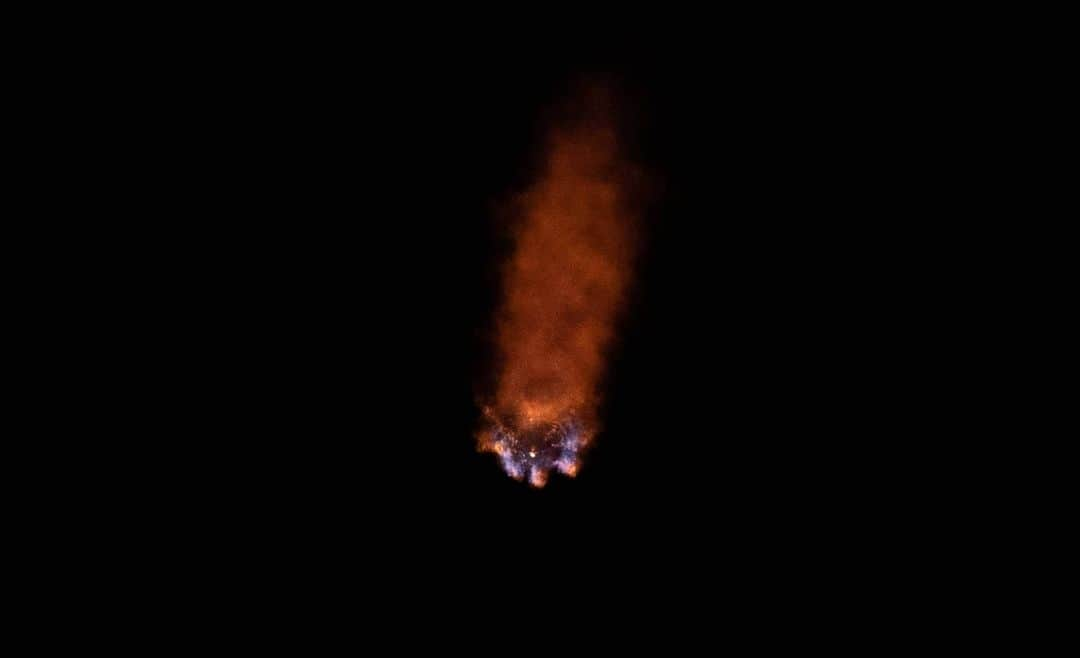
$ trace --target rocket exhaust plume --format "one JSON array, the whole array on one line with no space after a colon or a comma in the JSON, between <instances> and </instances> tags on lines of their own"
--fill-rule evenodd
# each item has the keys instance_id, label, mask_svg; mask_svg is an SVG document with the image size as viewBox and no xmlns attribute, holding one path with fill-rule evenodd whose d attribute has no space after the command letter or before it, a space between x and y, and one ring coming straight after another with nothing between
<instances>
[{"instance_id":1,"label":"rocket exhaust plume","mask_svg":"<svg viewBox=\"0 0 1080 658\"><path fill-rule=\"evenodd\" d=\"M617 322L628 292L635 250L636 216L629 197L636 176L633 168L620 154L613 99L607 88L589 87L569 107L567 114L548 129L543 162L535 180L515 198L512 207L513 252L502 269L502 296L495 320L496 364L493 387L483 402L483 424L478 434L479 449L497 454L505 471L512 477L542 488L553 469L572 477L578 472L581 456L598 431L598 408L606 358L615 336Z\"/></svg>"}]
</instances>

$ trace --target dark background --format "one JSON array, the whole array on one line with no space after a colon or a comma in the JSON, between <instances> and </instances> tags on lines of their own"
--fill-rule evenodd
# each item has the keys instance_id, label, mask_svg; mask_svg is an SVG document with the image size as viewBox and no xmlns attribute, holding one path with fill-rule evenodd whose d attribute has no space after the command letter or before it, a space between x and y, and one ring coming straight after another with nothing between
<instances>
[{"instance_id":1,"label":"dark background","mask_svg":"<svg viewBox=\"0 0 1080 658\"><path fill-rule=\"evenodd\" d=\"M665 649L700 628L712 647L745 628L754 640L852 634L887 618L901 627L875 639L890 641L921 620L954 625L963 590L994 603L1000 565L976 559L1011 531L998 517L1022 498L992 500L976 478L1023 489L1009 470L984 463L988 440L973 418L993 426L1003 413L972 382L994 389L1005 375L995 334L963 318L981 293L995 310L988 326L1006 327L998 290L1029 291L1010 275L1023 264L983 238L994 230L972 200L997 206L996 178L982 175L1003 160L997 116L984 111L1014 92L998 82L1002 70L1027 78L1014 43L970 13L951 24L937 16L801 15L764 8L761 16L694 17L632 29L611 20L570 38L581 17L558 15L558 30L538 25L535 6L527 20L456 16L493 39L479 38L419 8L397 27L369 18L303 17L266 8L240 16L105 17L118 39L68 13L73 47L53 50L47 38L19 51L20 73L36 83L25 99L43 124L11 123L37 153L18 168L33 176L42 257L13 239L36 262L19 271L17 289L37 277L56 282L57 295L34 293L43 347L26 349L41 381L68 394L35 414L43 467L15 507L39 497L57 502L23 535L47 562L31 572L38 595L76 612L103 611L128 632L154 627L106 605L118 596L148 620L181 625L250 628L244 640L277 637L307 611L319 624L356 628L360 643L394 617L407 623L394 643L510 633L509 650L600 626L608 643L661 631ZM650 175L655 194L642 205L645 237L631 302L604 383L600 433L578 476L536 490L507 478L492 456L475 452L476 387L490 372L490 321L499 297L497 267L509 246L500 236L496 205L531 180L546 112L583 73L618 85L629 153ZM982 513L996 531L986 542L956 542ZM974 33L1003 46L997 62L957 37ZM978 70L992 93L961 103ZM1000 281L989 281L979 259L1008 265ZM1013 212L998 235L1008 236L1031 213ZM51 74L29 70L36 57L52 62Z\"/></svg>"},{"instance_id":2,"label":"dark background","mask_svg":"<svg viewBox=\"0 0 1080 658\"><path fill-rule=\"evenodd\" d=\"M616 570L614 555L664 564L686 577L716 567L715 557L779 565L856 555L865 547L897 543L896 524L910 521L921 475L908 478L908 466L931 462L907 410L926 403L917 386L919 323L903 312L910 236L921 231L910 190L925 185L917 168L920 102L897 92L902 76L887 55L861 58L791 44L780 50L748 40L707 57L659 59L630 48L571 53L540 63L450 56L388 67L330 43L313 45L301 57L231 58L210 68L194 96L179 95L171 129L191 193L176 198L176 230L193 249L174 285L198 313L172 318L181 393L164 470L186 464L173 508L215 537L343 555L361 550L407 560L428 574L509 571L529 585L528 570L539 565L546 581L581 563ZM528 182L540 141L543 115L581 74L602 75L622 88L631 152L657 185L644 210L646 240L631 302L605 384L601 433L576 480L554 475L546 488L536 491L505 476L492 456L475 453L476 392L492 351L486 334L498 296L497 264L508 246L499 234L495 205Z\"/></svg>"}]
</instances>

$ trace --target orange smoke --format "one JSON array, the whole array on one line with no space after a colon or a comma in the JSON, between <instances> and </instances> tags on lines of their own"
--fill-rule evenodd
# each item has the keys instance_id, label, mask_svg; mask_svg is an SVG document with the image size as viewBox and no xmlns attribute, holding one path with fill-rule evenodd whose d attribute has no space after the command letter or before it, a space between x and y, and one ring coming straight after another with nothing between
<instances>
[{"instance_id":1,"label":"orange smoke","mask_svg":"<svg viewBox=\"0 0 1080 658\"><path fill-rule=\"evenodd\" d=\"M597 430L597 409L606 356L613 340L617 318L626 298L634 253L635 215L628 202L631 169L620 156L611 95L593 88L574 110L572 118L550 129L546 145L546 158L538 179L520 196L513 254L504 270L502 303L497 315L496 337L499 367L493 396L484 407L486 427L480 433L480 448L497 453L509 474L542 487L552 467L572 476L578 471L580 450L589 445Z\"/></svg>"}]
</instances>

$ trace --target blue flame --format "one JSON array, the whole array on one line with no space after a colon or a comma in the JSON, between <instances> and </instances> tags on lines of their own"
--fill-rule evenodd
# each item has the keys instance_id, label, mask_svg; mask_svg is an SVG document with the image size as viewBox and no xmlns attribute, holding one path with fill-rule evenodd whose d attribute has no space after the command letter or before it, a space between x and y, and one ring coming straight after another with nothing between
<instances>
[{"instance_id":1,"label":"blue flame","mask_svg":"<svg viewBox=\"0 0 1080 658\"><path fill-rule=\"evenodd\" d=\"M497 422L492 430L493 446L506 473L515 479L522 480L527 473L532 486L541 487L546 483L549 472L553 469L572 477L577 472L579 451L584 443L582 439L582 427L574 418L560 423L515 431Z\"/></svg>"}]
</instances>

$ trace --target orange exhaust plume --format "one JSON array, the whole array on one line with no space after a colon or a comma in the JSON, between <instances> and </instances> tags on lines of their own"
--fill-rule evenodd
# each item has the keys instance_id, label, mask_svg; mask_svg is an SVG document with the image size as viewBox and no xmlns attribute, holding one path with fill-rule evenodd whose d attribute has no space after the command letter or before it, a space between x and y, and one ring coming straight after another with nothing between
<instances>
[{"instance_id":1,"label":"orange exhaust plume","mask_svg":"<svg viewBox=\"0 0 1080 658\"><path fill-rule=\"evenodd\" d=\"M480 450L497 453L507 474L541 488L553 469L573 477L579 470L581 454L597 434L597 410L607 354L613 342L619 315L627 296L635 250L636 217L629 198L635 170L620 155L612 95L594 86L572 109L571 117L550 129L546 143L546 157L537 180L515 200L514 252L504 269L502 299L496 318L497 369L493 391L483 406L485 424L478 436Z\"/></svg>"}]
</instances>

